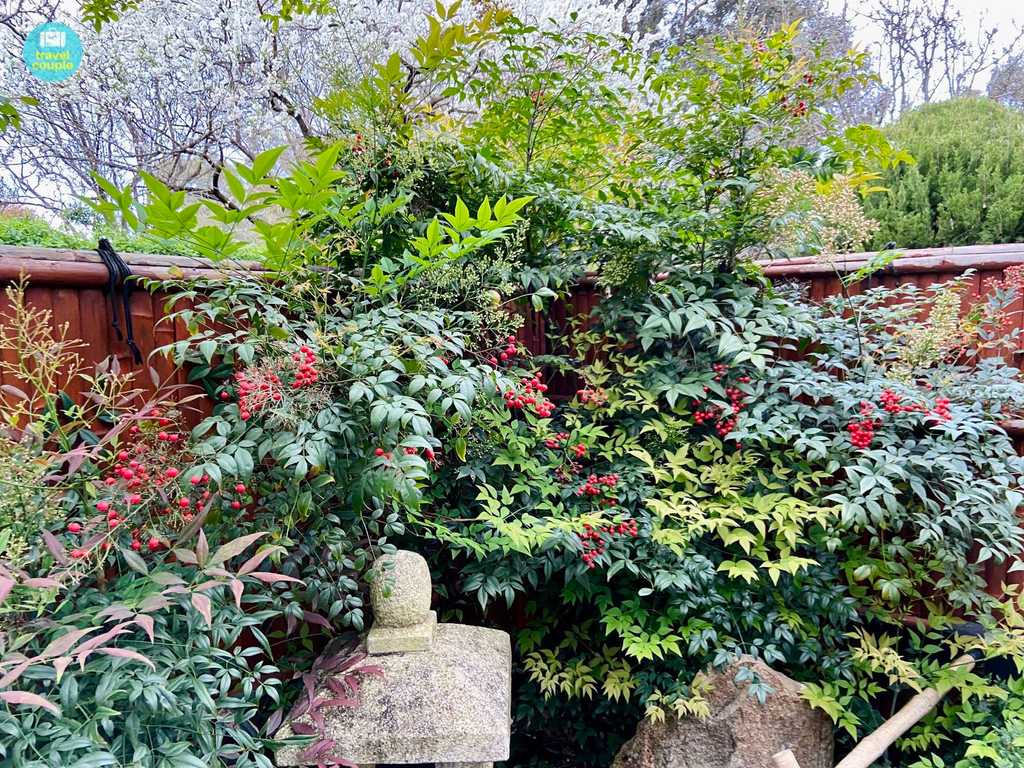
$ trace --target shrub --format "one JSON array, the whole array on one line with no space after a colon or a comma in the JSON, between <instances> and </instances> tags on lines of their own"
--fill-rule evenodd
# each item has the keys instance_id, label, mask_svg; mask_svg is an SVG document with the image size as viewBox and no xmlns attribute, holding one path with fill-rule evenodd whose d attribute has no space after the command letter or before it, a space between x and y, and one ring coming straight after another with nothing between
<instances>
[{"instance_id":1,"label":"shrub","mask_svg":"<svg viewBox=\"0 0 1024 768\"><path fill-rule=\"evenodd\" d=\"M1024 142L1024 119L1018 111L984 98L970 98L925 105L907 113L886 131L891 141L908 151L917 162L889 172L881 182L888 190L867 200L867 212L880 223L872 244L877 250L890 241L902 248L915 248L1017 242L1024 238L1024 164L1021 159Z\"/></svg>"}]
</instances>

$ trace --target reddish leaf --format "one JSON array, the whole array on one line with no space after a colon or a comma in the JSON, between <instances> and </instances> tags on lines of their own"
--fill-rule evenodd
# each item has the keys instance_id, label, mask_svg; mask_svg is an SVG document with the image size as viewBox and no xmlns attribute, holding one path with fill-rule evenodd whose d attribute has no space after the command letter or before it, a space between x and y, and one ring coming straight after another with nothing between
<instances>
[{"instance_id":1,"label":"reddish leaf","mask_svg":"<svg viewBox=\"0 0 1024 768\"><path fill-rule=\"evenodd\" d=\"M84 669L85 663L88 657L94 650L118 636L123 634L127 634L129 630L125 628L127 623L121 623L107 631L80 644L76 650L77 658L81 669Z\"/></svg>"},{"instance_id":2,"label":"reddish leaf","mask_svg":"<svg viewBox=\"0 0 1024 768\"><path fill-rule=\"evenodd\" d=\"M151 670L155 670L155 666L152 661L140 653L128 649L109 647L97 649L96 653L101 653L106 655L138 661L149 666Z\"/></svg>"},{"instance_id":3,"label":"reddish leaf","mask_svg":"<svg viewBox=\"0 0 1024 768\"><path fill-rule=\"evenodd\" d=\"M195 591L206 591L220 586L224 586L225 582L218 579L214 579L202 583L194 588Z\"/></svg>"},{"instance_id":4,"label":"reddish leaf","mask_svg":"<svg viewBox=\"0 0 1024 768\"><path fill-rule=\"evenodd\" d=\"M308 623L322 626L328 629L332 628L330 622L323 616L314 612L303 610L303 619Z\"/></svg>"},{"instance_id":5,"label":"reddish leaf","mask_svg":"<svg viewBox=\"0 0 1024 768\"><path fill-rule=\"evenodd\" d=\"M280 726L283 720L283 711L278 708L267 721L263 731L269 735L273 735Z\"/></svg>"},{"instance_id":6,"label":"reddish leaf","mask_svg":"<svg viewBox=\"0 0 1024 768\"><path fill-rule=\"evenodd\" d=\"M238 575L245 575L253 571L271 554L278 551L283 551L282 547L275 545L269 545L261 548L240 567L238 571Z\"/></svg>"},{"instance_id":7,"label":"reddish leaf","mask_svg":"<svg viewBox=\"0 0 1024 768\"><path fill-rule=\"evenodd\" d=\"M198 536L195 553L199 566L205 566L209 556L209 545L204 531L201 528L198 533Z\"/></svg>"},{"instance_id":8,"label":"reddish leaf","mask_svg":"<svg viewBox=\"0 0 1024 768\"><path fill-rule=\"evenodd\" d=\"M0 386L0 390L4 393L22 400L29 400L28 395L20 389L9 384Z\"/></svg>"},{"instance_id":9,"label":"reddish leaf","mask_svg":"<svg viewBox=\"0 0 1024 768\"><path fill-rule=\"evenodd\" d=\"M158 595L150 595L141 602L138 607L139 611L147 613L163 609L171 605L170 601L163 597ZM130 612L127 613L130 616L135 615Z\"/></svg>"},{"instance_id":10,"label":"reddish leaf","mask_svg":"<svg viewBox=\"0 0 1024 768\"><path fill-rule=\"evenodd\" d=\"M255 571L245 575L255 578L265 583L272 584L280 581L304 584L301 580L281 574L266 572Z\"/></svg>"},{"instance_id":11,"label":"reddish leaf","mask_svg":"<svg viewBox=\"0 0 1024 768\"><path fill-rule=\"evenodd\" d=\"M0 575L0 604L4 601L15 585L15 583L13 579Z\"/></svg>"},{"instance_id":12,"label":"reddish leaf","mask_svg":"<svg viewBox=\"0 0 1024 768\"><path fill-rule=\"evenodd\" d=\"M312 735L316 733L316 730L311 724L297 722L292 724L292 730L295 734L302 735Z\"/></svg>"},{"instance_id":13,"label":"reddish leaf","mask_svg":"<svg viewBox=\"0 0 1024 768\"><path fill-rule=\"evenodd\" d=\"M234 596L237 608L241 609L241 601L244 591L244 584L238 579L232 579L230 583L230 588Z\"/></svg>"},{"instance_id":14,"label":"reddish leaf","mask_svg":"<svg viewBox=\"0 0 1024 768\"><path fill-rule=\"evenodd\" d=\"M219 565L244 552L248 547L267 534L264 532L259 532L239 537L219 547L214 553L210 560L210 565Z\"/></svg>"},{"instance_id":15,"label":"reddish leaf","mask_svg":"<svg viewBox=\"0 0 1024 768\"><path fill-rule=\"evenodd\" d=\"M179 585L185 583L183 579L175 575L165 571L150 574L150 580L159 585L164 586Z\"/></svg>"},{"instance_id":16,"label":"reddish leaf","mask_svg":"<svg viewBox=\"0 0 1024 768\"><path fill-rule=\"evenodd\" d=\"M67 666L71 663L72 659L70 656L63 656L53 660L53 665L56 675L56 683L60 681Z\"/></svg>"},{"instance_id":17,"label":"reddish leaf","mask_svg":"<svg viewBox=\"0 0 1024 768\"><path fill-rule=\"evenodd\" d=\"M63 655L72 648L76 642L86 635L99 628L97 627L73 630L70 630L53 641L44 649L38 658L49 658Z\"/></svg>"},{"instance_id":18,"label":"reddish leaf","mask_svg":"<svg viewBox=\"0 0 1024 768\"><path fill-rule=\"evenodd\" d=\"M212 608L210 599L206 595L198 594L193 594L191 600L192 604L205 620L208 626L212 627Z\"/></svg>"},{"instance_id":19,"label":"reddish leaf","mask_svg":"<svg viewBox=\"0 0 1024 768\"><path fill-rule=\"evenodd\" d=\"M190 550L182 549L174 549L173 553L179 562L186 564L194 565L198 563L198 559L195 553Z\"/></svg>"},{"instance_id":20,"label":"reddish leaf","mask_svg":"<svg viewBox=\"0 0 1024 768\"><path fill-rule=\"evenodd\" d=\"M32 663L29 659L12 668L9 672L2 677L0 677L0 688L4 688L14 683L20 676Z\"/></svg>"},{"instance_id":21,"label":"reddish leaf","mask_svg":"<svg viewBox=\"0 0 1024 768\"><path fill-rule=\"evenodd\" d=\"M69 562L65 549L61 543L50 531L43 529L41 534L47 548L54 557L60 564L65 565Z\"/></svg>"},{"instance_id":22,"label":"reddish leaf","mask_svg":"<svg viewBox=\"0 0 1024 768\"><path fill-rule=\"evenodd\" d=\"M19 691L0 691L0 700L12 705L25 706L45 709L60 717L61 712L60 708L45 698L29 692Z\"/></svg>"},{"instance_id":23,"label":"reddish leaf","mask_svg":"<svg viewBox=\"0 0 1024 768\"><path fill-rule=\"evenodd\" d=\"M37 578L29 578L22 582L23 586L35 589L39 589L60 588L60 583L56 579L43 577Z\"/></svg>"},{"instance_id":24,"label":"reddish leaf","mask_svg":"<svg viewBox=\"0 0 1024 768\"><path fill-rule=\"evenodd\" d=\"M136 614L134 620L137 625L143 628L151 642L154 640L154 620L151 616L143 614Z\"/></svg>"}]
</instances>

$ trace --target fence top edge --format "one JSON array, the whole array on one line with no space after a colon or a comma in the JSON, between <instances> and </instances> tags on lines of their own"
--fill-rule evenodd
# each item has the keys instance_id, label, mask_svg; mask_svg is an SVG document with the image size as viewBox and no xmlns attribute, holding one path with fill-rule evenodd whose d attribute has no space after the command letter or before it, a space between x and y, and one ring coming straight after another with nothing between
<instances>
[{"instance_id":1,"label":"fence top edge","mask_svg":"<svg viewBox=\"0 0 1024 768\"><path fill-rule=\"evenodd\" d=\"M920 249L895 249L899 255L890 264L878 271L883 273L898 274L904 271L922 271L947 267L951 269L981 268L988 269L997 269L1024 263L1024 243L964 246ZM803 257L791 259L760 260L756 262L770 276L821 274L855 271L869 264L881 252L858 252L845 255L831 263L823 263L812 257Z\"/></svg>"},{"instance_id":2,"label":"fence top edge","mask_svg":"<svg viewBox=\"0 0 1024 768\"><path fill-rule=\"evenodd\" d=\"M257 261L224 260L222 263L199 257L127 252L119 253L128 265L170 268L177 267L190 270L213 270L222 271L226 268L262 271L266 268ZM0 245L0 260L12 260L49 262L59 264L80 265L103 264L95 250L55 248L27 246Z\"/></svg>"}]
</instances>

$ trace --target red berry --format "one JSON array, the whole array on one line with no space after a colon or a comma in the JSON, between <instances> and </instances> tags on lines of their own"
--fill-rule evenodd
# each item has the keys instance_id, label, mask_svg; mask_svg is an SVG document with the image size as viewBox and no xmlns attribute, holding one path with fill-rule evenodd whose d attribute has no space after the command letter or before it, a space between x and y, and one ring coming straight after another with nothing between
<instances>
[{"instance_id":1,"label":"red berry","mask_svg":"<svg viewBox=\"0 0 1024 768\"><path fill-rule=\"evenodd\" d=\"M383 448L378 447L374 450L374 454L375 456L380 457L384 456L385 452Z\"/></svg>"},{"instance_id":2,"label":"red berry","mask_svg":"<svg viewBox=\"0 0 1024 768\"><path fill-rule=\"evenodd\" d=\"M244 494L246 491L246 487L244 484L240 483L234 487L235 492L239 494Z\"/></svg>"},{"instance_id":3,"label":"red berry","mask_svg":"<svg viewBox=\"0 0 1024 768\"><path fill-rule=\"evenodd\" d=\"M81 523L73 522L68 525L68 531L73 534L77 534L81 532L82 528Z\"/></svg>"},{"instance_id":4,"label":"red berry","mask_svg":"<svg viewBox=\"0 0 1024 768\"><path fill-rule=\"evenodd\" d=\"M102 501L96 504L96 509L99 511L104 513L108 511L110 507L109 503L105 501Z\"/></svg>"},{"instance_id":5,"label":"red berry","mask_svg":"<svg viewBox=\"0 0 1024 768\"><path fill-rule=\"evenodd\" d=\"M147 545L150 551L155 551L159 549L161 545L159 539L154 536L149 538Z\"/></svg>"}]
</instances>

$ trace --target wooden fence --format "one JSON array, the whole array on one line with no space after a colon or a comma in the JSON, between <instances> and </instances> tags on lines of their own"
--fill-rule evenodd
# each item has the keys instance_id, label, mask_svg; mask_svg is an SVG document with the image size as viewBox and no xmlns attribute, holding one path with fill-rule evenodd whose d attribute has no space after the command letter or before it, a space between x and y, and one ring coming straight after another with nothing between
<instances>
[{"instance_id":1,"label":"wooden fence","mask_svg":"<svg viewBox=\"0 0 1024 768\"><path fill-rule=\"evenodd\" d=\"M185 384L186 373L176 370L163 355L151 355L156 348L188 337L181 322L160 322L168 296L162 292L151 293L140 287L131 292L129 307L135 341L143 360L139 364L124 337L119 339L114 326L113 303L105 291L109 275L97 253L90 251L0 246L0 289L24 278L27 282L26 299L34 307L50 310L54 331L66 324L68 339L81 339L84 345L80 353L87 363L94 364L111 357L116 359L122 371L135 372L134 385L150 395L155 389L155 379L164 384ZM208 262L196 258L140 254L122 254L134 274L144 278L209 277L221 275L222 271ZM120 294L115 297L122 334L126 324ZM66 391L73 397L80 395L80 382L68 381ZM0 316L9 314L10 302L0 291ZM4 380L0 371L0 385L18 383ZM9 360L10 350L0 350Z\"/></svg>"}]
</instances>

